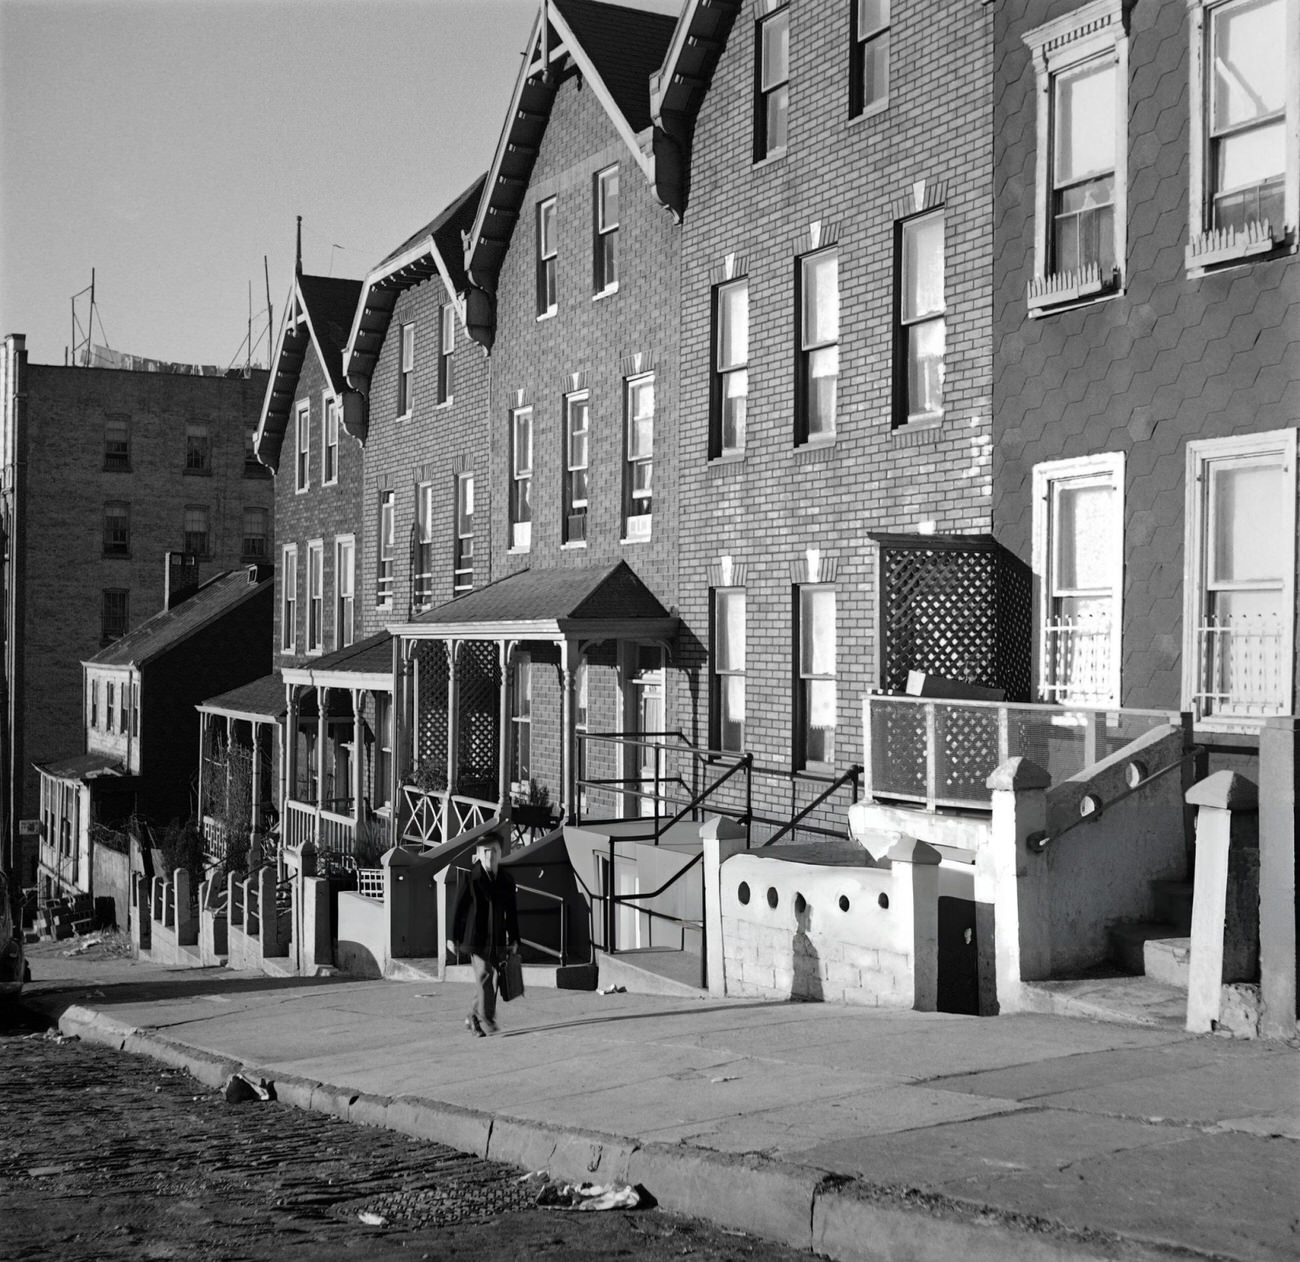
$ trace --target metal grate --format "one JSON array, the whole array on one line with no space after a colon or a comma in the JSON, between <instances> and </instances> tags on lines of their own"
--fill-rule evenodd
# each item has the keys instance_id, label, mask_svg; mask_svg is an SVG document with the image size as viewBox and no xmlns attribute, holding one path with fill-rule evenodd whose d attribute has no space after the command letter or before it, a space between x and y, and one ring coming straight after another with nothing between
<instances>
[{"instance_id":1,"label":"metal grate","mask_svg":"<svg viewBox=\"0 0 1300 1262\"><path fill-rule=\"evenodd\" d=\"M458 679L458 713L457 780L454 792L460 796L493 801L499 797L499 710L502 681L496 645L486 641L464 641L459 646L457 663Z\"/></svg>"},{"instance_id":2,"label":"metal grate","mask_svg":"<svg viewBox=\"0 0 1300 1262\"><path fill-rule=\"evenodd\" d=\"M888 692L904 690L909 670L918 670L967 683L1001 688L1009 700L1028 699L1031 685L1032 591L1028 568L988 536L929 536L873 534L879 554L880 687Z\"/></svg>"}]
</instances>

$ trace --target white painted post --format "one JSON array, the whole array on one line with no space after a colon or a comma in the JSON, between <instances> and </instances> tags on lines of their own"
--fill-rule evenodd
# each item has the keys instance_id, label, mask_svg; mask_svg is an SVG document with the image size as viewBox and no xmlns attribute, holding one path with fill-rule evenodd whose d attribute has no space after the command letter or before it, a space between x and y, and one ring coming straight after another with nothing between
<instances>
[{"instance_id":1,"label":"white painted post","mask_svg":"<svg viewBox=\"0 0 1300 1262\"><path fill-rule=\"evenodd\" d=\"M1240 844L1244 815L1258 811L1258 788L1251 780L1223 769L1195 785L1186 793L1186 802L1199 808L1196 823L1196 847L1186 1028L1191 1032L1209 1032L1220 1019L1225 965L1225 931L1229 928L1227 920L1230 873L1230 853L1235 839Z\"/></svg>"},{"instance_id":2,"label":"white painted post","mask_svg":"<svg viewBox=\"0 0 1300 1262\"><path fill-rule=\"evenodd\" d=\"M998 767L985 783L992 792L992 818L989 844L977 853L975 881L976 902L993 906L994 968L997 1009L1003 1012L1017 1011L1022 1007L1021 981L1049 978L1051 969L1050 929L1046 857L1030 851L1027 838L1046 829L1046 790L1051 783L1048 773L1027 758L1013 757Z\"/></svg>"},{"instance_id":3,"label":"white painted post","mask_svg":"<svg viewBox=\"0 0 1300 1262\"><path fill-rule=\"evenodd\" d=\"M706 821L699 830L703 846L703 915L705 930L706 983L710 995L726 995L725 960L725 944L721 908L721 868L727 858L746 849L745 831L743 826L722 816Z\"/></svg>"},{"instance_id":4,"label":"white painted post","mask_svg":"<svg viewBox=\"0 0 1300 1262\"><path fill-rule=\"evenodd\" d=\"M894 950L911 960L911 996L911 1008L922 1011L937 1010L938 950L938 874L942 856L933 846L911 837L900 836L888 852L891 868L891 888L888 912Z\"/></svg>"}]
</instances>

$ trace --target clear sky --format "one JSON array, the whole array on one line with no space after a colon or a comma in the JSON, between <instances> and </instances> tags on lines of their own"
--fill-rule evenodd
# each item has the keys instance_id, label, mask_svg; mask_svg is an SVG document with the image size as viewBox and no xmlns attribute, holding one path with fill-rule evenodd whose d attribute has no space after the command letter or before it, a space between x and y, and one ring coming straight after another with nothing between
<instances>
[{"instance_id":1,"label":"clear sky","mask_svg":"<svg viewBox=\"0 0 1300 1262\"><path fill-rule=\"evenodd\" d=\"M538 0L0 0L0 333L25 333L32 362L61 363L72 338L72 298L95 278L99 320L112 349L160 359L221 365L242 361L251 281L256 359L266 357L266 255L277 329L292 273L296 214L302 214L305 271L358 278L468 186L491 162ZM677 0L631 0L638 6L675 14Z\"/></svg>"}]
</instances>

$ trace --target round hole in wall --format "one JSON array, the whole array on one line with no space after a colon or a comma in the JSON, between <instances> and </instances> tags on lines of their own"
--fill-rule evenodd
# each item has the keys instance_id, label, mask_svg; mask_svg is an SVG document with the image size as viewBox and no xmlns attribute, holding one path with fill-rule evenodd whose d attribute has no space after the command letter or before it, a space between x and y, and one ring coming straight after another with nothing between
<instances>
[{"instance_id":1,"label":"round hole in wall","mask_svg":"<svg viewBox=\"0 0 1300 1262\"><path fill-rule=\"evenodd\" d=\"M807 903L805 897L800 893L796 893L795 902L795 910L797 916L803 916L807 910Z\"/></svg>"},{"instance_id":2,"label":"round hole in wall","mask_svg":"<svg viewBox=\"0 0 1300 1262\"><path fill-rule=\"evenodd\" d=\"M779 901L778 893L775 887L769 887L767 894L767 901L770 908L775 909L777 908Z\"/></svg>"},{"instance_id":3,"label":"round hole in wall","mask_svg":"<svg viewBox=\"0 0 1300 1262\"><path fill-rule=\"evenodd\" d=\"M1086 793L1079 801L1079 813L1083 817L1100 815L1103 807L1103 799L1096 793Z\"/></svg>"},{"instance_id":4,"label":"round hole in wall","mask_svg":"<svg viewBox=\"0 0 1300 1262\"><path fill-rule=\"evenodd\" d=\"M742 881L738 887L737 894L738 900L741 905L747 905L750 900L750 889L747 882Z\"/></svg>"},{"instance_id":5,"label":"round hole in wall","mask_svg":"<svg viewBox=\"0 0 1300 1262\"><path fill-rule=\"evenodd\" d=\"M889 899L886 893L883 892L879 894L877 899L878 905L881 909L888 909L889 905Z\"/></svg>"},{"instance_id":6,"label":"round hole in wall","mask_svg":"<svg viewBox=\"0 0 1300 1262\"><path fill-rule=\"evenodd\" d=\"M840 895L838 901L838 905L841 911L847 913L850 909L850 901L846 895Z\"/></svg>"},{"instance_id":7,"label":"round hole in wall","mask_svg":"<svg viewBox=\"0 0 1300 1262\"><path fill-rule=\"evenodd\" d=\"M1137 788L1148 776L1148 769L1146 764L1140 760L1133 760L1128 763L1125 769L1125 780L1128 788Z\"/></svg>"}]
</instances>

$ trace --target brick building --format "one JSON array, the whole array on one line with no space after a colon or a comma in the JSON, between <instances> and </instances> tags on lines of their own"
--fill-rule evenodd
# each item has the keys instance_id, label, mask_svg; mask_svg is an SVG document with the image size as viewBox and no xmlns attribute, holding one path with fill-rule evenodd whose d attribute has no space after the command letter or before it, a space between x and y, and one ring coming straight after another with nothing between
<instances>
[{"instance_id":1,"label":"brick building","mask_svg":"<svg viewBox=\"0 0 1300 1262\"><path fill-rule=\"evenodd\" d=\"M755 780L755 811L778 821L862 758L861 698L882 681L875 532L962 538L989 530L991 389L990 294L992 9L975 4L762 0L718 4L689 0L652 93L654 115L678 157L658 163L663 197L682 213L679 469L680 605L685 626L679 720L695 741L732 754L748 749L768 772ZM941 674L964 675L961 663L939 662ZM834 801L839 832L844 796Z\"/></svg>"},{"instance_id":2,"label":"brick building","mask_svg":"<svg viewBox=\"0 0 1300 1262\"><path fill-rule=\"evenodd\" d=\"M36 814L38 783L32 763L66 751L82 732L81 662L164 606L164 552L191 553L203 575L270 558L274 542L272 482L252 456L251 439L266 375L223 377L29 364L22 335L7 336L0 368L3 420L0 436L0 470L5 552L4 585L5 710L4 733L4 835L14 838L18 819Z\"/></svg>"},{"instance_id":3,"label":"brick building","mask_svg":"<svg viewBox=\"0 0 1300 1262\"><path fill-rule=\"evenodd\" d=\"M420 759L448 760L452 791L491 801L544 784L553 803L572 805L578 753L570 744L575 729L661 731L673 721L666 711L669 609L676 600L676 410L678 227L655 197L648 77L663 59L674 23L669 18L588 0L556 0L539 11L466 249L468 331L491 355L487 405L475 458L486 461L476 491L486 553L475 569L502 586L492 597L467 596L463 619L454 604L396 626L424 670L419 703L410 707ZM608 774L642 778L637 750L630 746L621 769L611 763ZM448 714L457 722L456 762L447 757ZM600 609L605 631L597 638L583 612ZM609 632L618 610L626 616L616 633Z\"/></svg>"},{"instance_id":4,"label":"brick building","mask_svg":"<svg viewBox=\"0 0 1300 1262\"><path fill-rule=\"evenodd\" d=\"M1263 717L1295 712L1296 432L1300 419L1300 265L1295 257L1300 204L1300 9L1281 0L1129 6L1103 0L1084 5L1017 0L997 6L994 108L994 527L1000 541L1034 568L1036 687L1040 699L1192 711L1201 740L1246 748Z\"/></svg>"}]
</instances>

